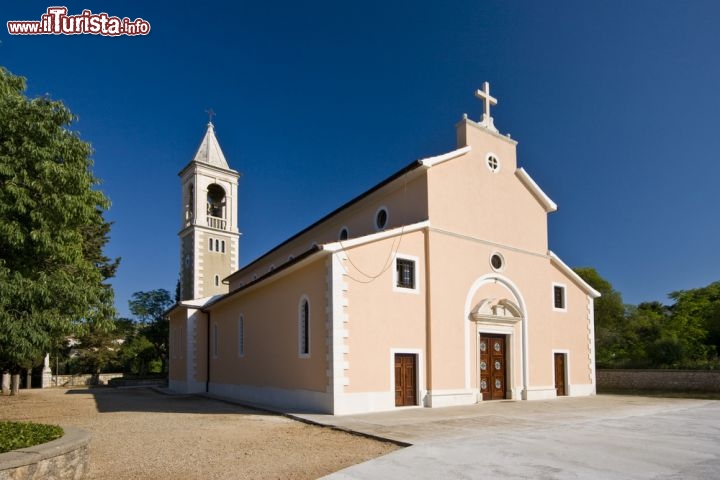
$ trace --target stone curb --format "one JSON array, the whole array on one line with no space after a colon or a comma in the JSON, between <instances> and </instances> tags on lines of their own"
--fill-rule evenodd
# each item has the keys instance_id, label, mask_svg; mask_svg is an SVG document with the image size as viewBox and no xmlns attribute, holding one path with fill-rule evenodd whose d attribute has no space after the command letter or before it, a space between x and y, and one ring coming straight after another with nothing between
<instances>
[{"instance_id":1,"label":"stone curb","mask_svg":"<svg viewBox=\"0 0 720 480\"><path fill-rule=\"evenodd\" d=\"M87 450L91 439L91 435L84 431L76 428L66 427L62 437L46 443L13 451L0 454L0 480L14 478L33 478L33 475L28 476L22 475L18 477L16 470L29 466L39 464L44 461L53 459L74 453L79 450ZM83 472L87 472L88 465L86 454L83 464L78 466Z\"/></svg>"}]
</instances>

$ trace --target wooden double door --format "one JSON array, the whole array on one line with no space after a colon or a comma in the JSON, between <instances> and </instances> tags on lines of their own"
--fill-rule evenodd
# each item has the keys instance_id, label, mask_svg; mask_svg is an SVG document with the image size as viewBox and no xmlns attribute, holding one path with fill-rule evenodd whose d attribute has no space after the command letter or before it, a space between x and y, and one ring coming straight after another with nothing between
<instances>
[{"instance_id":1,"label":"wooden double door","mask_svg":"<svg viewBox=\"0 0 720 480\"><path fill-rule=\"evenodd\" d=\"M506 340L506 335L480 334L479 342L480 358L479 366L480 374L480 391L482 395L482 400L494 400L506 398L507 391Z\"/></svg>"},{"instance_id":2,"label":"wooden double door","mask_svg":"<svg viewBox=\"0 0 720 480\"><path fill-rule=\"evenodd\" d=\"M417 405L417 355L413 354L395 354L394 364L395 372L395 406L412 406Z\"/></svg>"}]
</instances>

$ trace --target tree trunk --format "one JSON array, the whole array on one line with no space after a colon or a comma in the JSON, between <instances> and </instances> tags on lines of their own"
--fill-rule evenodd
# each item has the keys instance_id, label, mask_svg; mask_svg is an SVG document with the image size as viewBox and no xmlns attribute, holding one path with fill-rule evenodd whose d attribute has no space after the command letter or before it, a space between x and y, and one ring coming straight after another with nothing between
<instances>
[{"instance_id":1,"label":"tree trunk","mask_svg":"<svg viewBox=\"0 0 720 480\"><path fill-rule=\"evenodd\" d=\"M26 389L31 389L32 379L32 369L30 368L28 368L26 372Z\"/></svg>"},{"instance_id":2,"label":"tree trunk","mask_svg":"<svg viewBox=\"0 0 720 480\"><path fill-rule=\"evenodd\" d=\"M4 395L8 395L10 394L10 390L11 378L9 372L3 372L2 375L2 394Z\"/></svg>"},{"instance_id":3,"label":"tree trunk","mask_svg":"<svg viewBox=\"0 0 720 480\"><path fill-rule=\"evenodd\" d=\"M14 374L11 376L11 380L10 395L16 395L19 393L20 381L20 375L18 374Z\"/></svg>"}]
</instances>

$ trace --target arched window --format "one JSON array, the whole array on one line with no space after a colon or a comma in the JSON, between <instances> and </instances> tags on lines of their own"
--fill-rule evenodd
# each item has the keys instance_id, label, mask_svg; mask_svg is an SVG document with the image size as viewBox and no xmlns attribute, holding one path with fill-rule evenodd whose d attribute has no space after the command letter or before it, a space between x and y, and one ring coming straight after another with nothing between
<instances>
[{"instance_id":1,"label":"arched window","mask_svg":"<svg viewBox=\"0 0 720 480\"><path fill-rule=\"evenodd\" d=\"M217 323L216 323L214 324L213 325L213 355L216 359L219 355L219 329Z\"/></svg>"},{"instance_id":2,"label":"arched window","mask_svg":"<svg viewBox=\"0 0 720 480\"><path fill-rule=\"evenodd\" d=\"M186 220L192 219L194 215L194 187L191 183L188 188L187 200L185 208Z\"/></svg>"},{"instance_id":3,"label":"arched window","mask_svg":"<svg viewBox=\"0 0 720 480\"><path fill-rule=\"evenodd\" d=\"M213 251L213 244L214 246L213 239L211 238L209 238L209 250L212 251Z\"/></svg>"},{"instance_id":4,"label":"arched window","mask_svg":"<svg viewBox=\"0 0 720 480\"><path fill-rule=\"evenodd\" d=\"M219 275L215 274L217 275L214 276L215 286L219 286L220 278L219 280Z\"/></svg>"},{"instance_id":5,"label":"arched window","mask_svg":"<svg viewBox=\"0 0 720 480\"><path fill-rule=\"evenodd\" d=\"M225 212L226 198L224 189L220 186L216 184L212 184L208 186L207 195L207 214L210 216L220 218L225 218Z\"/></svg>"},{"instance_id":6,"label":"arched window","mask_svg":"<svg viewBox=\"0 0 720 480\"><path fill-rule=\"evenodd\" d=\"M225 240L221 241L221 252L224 253L225 253L225 241L223 241Z\"/></svg>"},{"instance_id":7,"label":"arched window","mask_svg":"<svg viewBox=\"0 0 720 480\"><path fill-rule=\"evenodd\" d=\"M215 239L215 251L219 251L220 250L219 245L219 240L217 239Z\"/></svg>"},{"instance_id":8,"label":"arched window","mask_svg":"<svg viewBox=\"0 0 720 480\"><path fill-rule=\"evenodd\" d=\"M310 354L310 317L309 302L307 297L303 297L300 302L299 310L298 333L299 339L298 337L299 353L300 357L308 357Z\"/></svg>"},{"instance_id":9,"label":"arched window","mask_svg":"<svg viewBox=\"0 0 720 480\"><path fill-rule=\"evenodd\" d=\"M238 321L238 339L237 337L238 345L238 356L244 356L245 352L245 344L244 340L245 338L245 320L244 315L241 314Z\"/></svg>"}]
</instances>

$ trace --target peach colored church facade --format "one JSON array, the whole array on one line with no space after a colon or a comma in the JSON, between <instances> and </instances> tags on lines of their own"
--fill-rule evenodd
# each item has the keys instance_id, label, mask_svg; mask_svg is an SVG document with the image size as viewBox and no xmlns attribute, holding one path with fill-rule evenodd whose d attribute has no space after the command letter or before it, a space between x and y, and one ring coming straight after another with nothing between
<instances>
[{"instance_id":1,"label":"peach colored church facade","mask_svg":"<svg viewBox=\"0 0 720 480\"><path fill-rule=\"evenodd\" d=\"M170 311L170 388L183 392L203 392L275 408L343 414L389 410L411 406L438 407L501 399L527 400L595 394L593 300L599 295L548 249L547 216L557 207L517 163L515 141L496 132L488 107L495 103L486 86L477 93L485 102L485 113L479 123L465 117L457 124L457 150L416 161L242 268L237 270L237 173L228 168L210 125L196 157L181 174L186 202L181 235L183 300ZM225 189L220 209L212 210L212 198L186 193L208 189L212 181ZM228 285L216 282L221 273Z\"/></svg>"}]
</instances>

